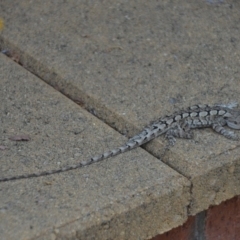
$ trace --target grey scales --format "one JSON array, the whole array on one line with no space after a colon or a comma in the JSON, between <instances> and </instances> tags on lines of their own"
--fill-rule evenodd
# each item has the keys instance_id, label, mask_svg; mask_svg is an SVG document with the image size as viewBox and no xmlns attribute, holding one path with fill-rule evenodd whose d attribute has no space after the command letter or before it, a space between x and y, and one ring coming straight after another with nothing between
<instances>
[{"instance_id":1,"label":"grey scales","mask_svg":"<svg viewBox=\"0 0 240 240\"><path fill-rule=\"evenodd\" d=\"M211 128L216 132L231 140L238 140L237 134L224 127L227 126L232 129L240 129L240 109L235 108L239 105L235 102L227 104L203 105L195 105L187 108L187 109L178 111L170 115L160 118L146 127L138 134L128 140L124 145L106 152L100 155L93 157L88 161L82 161L75 165L70 165L59 169L41 172L10 177L0 178L0 182L30 178L44 176L64 172L76 169L89 165L120 154L140 146L159 136L164 134L170 146L173 146L177 138L184 138L189 139L193 138L193 134L192 129L205 128Z\"/></svg>"}]
</instances>

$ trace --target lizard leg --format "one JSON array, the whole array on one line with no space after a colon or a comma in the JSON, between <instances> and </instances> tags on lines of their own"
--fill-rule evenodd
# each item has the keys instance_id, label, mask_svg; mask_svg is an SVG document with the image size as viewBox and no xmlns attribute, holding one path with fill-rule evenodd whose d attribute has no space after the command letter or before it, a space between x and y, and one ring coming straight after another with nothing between
<instances>
[{"instance_id":1,"label":"lizard leg","mask_svg":"<svg viewBox=\"0 0 240 240\"><path fill-rule=\"evenodd\" d=\"M166 138L168 142L164 149L163 153L161 155L160 159L162 159L166 153L170 148L170 147L174 146L175 142L176 142L176 138L184 138L189 139L193 138L193 133L190 128L188 124L185 124L181 126L180 125L175 127L172 129L170 129L166 132L165 137Z\"/></svg>"},{"instance_id":2,"label":"lizard leg","mask_svg":"<svg viewBox=\"0 0 240 240\"><path fill-rule=\"evenodd\" d=\"M165 136L169 143L169 146L173 146L175 144L176 140L176 138L180 138L191 139L193 138L193 133L190 128L188 124L187 124L180 126L181 125L174 127L176 128L171 129L167 131Z\"/></svg>"},{"instance_id":3,"label":"lizard leg","mask_svg":"<svg viewBox=\"0 0 240 240\"><path fill-rule=\"evenodd\" d=\"M238 136L233 132L226 129L220 124L219 123L215 123L212 125L212 129L218 133L229 139L234 140L238 140Z\"/></svg>"}]
</instances>

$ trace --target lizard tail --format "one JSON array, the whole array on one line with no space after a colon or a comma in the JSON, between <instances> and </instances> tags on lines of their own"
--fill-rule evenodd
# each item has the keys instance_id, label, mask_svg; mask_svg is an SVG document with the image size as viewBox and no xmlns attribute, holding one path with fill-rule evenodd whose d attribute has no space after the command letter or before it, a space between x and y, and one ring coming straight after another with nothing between
<instances>
[{"instance_id":1,"label":"lizard tail","mask_svg":"<svg viewBox=\"0 0 240 240\"><path fill-rule=\"evenodd\" d=\"M155 130L156 131L150 131L149 132L147 128L139 134L132 138L128 140L128 142L124 145L102 154L91 158L90 161L83 161L75 165L68 166L55 170L46 171L38 173L26 174L17 176L2 178L0 178L0 182L4 182L8 181L24 179L40 177L68 171L80 168L91 164L97 162L99 162L110 157L112 157L131 150L148 142L157 136L158 136L164 133L164 131L162 131L159 135L159 131Z\"/></svg>"},{"instance_id":2,"label":"lizard tail","mask_svg":"<svg viewBox=\"0 0 240 240\"><path fill-rule=\"evenodd\" d=\"M158 136L163 134L166 131L161 131L159 134L159 129L151 130L151 131L147 128L145 128L142 132L130 139L122 146L114 149L110 151L106 152L102 154L91 158L91 160L87 162L82 162L82 164L87 165L89 165L95 162L99 162L100 161L120 154L131 150L144 144L150 141Z\"/></svg>"},{"instance_id":3,"label":"lizard tail","mask_svg":"<svg viewBox=\"0 0 240 240\"><path fill-rule=\"evenodd\" d=\"M139 143L136 141L131 141L120 147L104 153L102 155L96 156L91 158L90 161L83 161L75 165L67 166L66 167L55 170L52 170L38 173L26 174L17 176L2 178L0 178L0 182L4 182L8 181L24 179L40 177L58 173L60 173L76 169L89 165L95 162L98 162L110 157L115 156L119 154L130 150L139 146Z\"/></svg>"},{"instance_id":4,"label":"lizard tail","mask_svg":"<svg viewBox=\"0 0 240 240\"><path fill-rule=\"evenodd\" d=\"M8 181L24 179L40 177L54 174L68 171L83 167L85 165L81 163L80 162L79 164L68 166L55 170L46 171L38 173L27 174L15 176L12 177L0 178L0 182L4 182Z\"/></svg>"}]
</instances>

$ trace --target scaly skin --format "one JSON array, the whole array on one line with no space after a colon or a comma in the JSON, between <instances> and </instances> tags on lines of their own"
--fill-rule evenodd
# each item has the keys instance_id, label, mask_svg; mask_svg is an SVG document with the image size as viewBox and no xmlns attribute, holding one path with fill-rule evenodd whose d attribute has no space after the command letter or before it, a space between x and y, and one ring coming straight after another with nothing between
<instances>
[{"instance_id":1,"label":"scaly skin","mask_svg":"<svg viewBox=\"0 0 240 240\"><path fill-rule=\"evenodd\" d=\"M149 126L144 128L143 131L130 139L123 145L110 151L104 153L98 156L92 157L88 162L81 162L75 165L67 166L60 169L42 172L4 178L0 178L0 182L30 178L44 176L68 171L80 168L120 154L133 149L142 145L161 135L165 134L165 135L169 142L169 145L174 145L176 138L186 138L188 139L193 137L192 129L210 127L218 133L229 139L238 140L238 138L235 133L223 127L227 125L229 128L236 129L240 129L240 110L235 108L237 107L237 103L228 103L230 104L210 105L195 105L183 110L174 113L174 114L161 118L154 122Z\"/></svg>"}]
</instances>

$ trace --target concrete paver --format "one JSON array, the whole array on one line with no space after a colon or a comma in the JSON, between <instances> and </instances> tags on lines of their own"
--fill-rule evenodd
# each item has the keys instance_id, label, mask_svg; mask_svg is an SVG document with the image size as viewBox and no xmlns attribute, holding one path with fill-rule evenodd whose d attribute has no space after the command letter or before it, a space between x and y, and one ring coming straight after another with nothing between
<instances>
[{"instance_id":1,"label":"concrete paver","mask_svg":"<svg viewBox=\"0 0 240 240\"><path fill-rule=\"evenodd\" d=\"M177 144L174 149L165 156L166 161L172 166L180 172L185 173L184 175L192 182L193 187L191 192L192 196L191 206L189 208L190 213L194 215L195 214L209 208L209 205L218 205L224 200L229 199L240 194L239 175L239 166L240 162L239 160L240 146L239 142L232 141L228 140L221 136L214 133L209 129L195 132L195 141L182 141ZM175 158L177 154L179 157Z\"/></svg>"},{"instance_id":2,"label":"concrete paver","mask_svg":"<svg viewBox=\"0 0 240 240\"><path fill-rule=\"evenodd\" d=\"M211 1L145 1L141 0L132 2L112 1L79 2L51 1L44 3L39 0L33 1L1 0L0 5L0 14L6 23L0 37L1 48L8 48L17 52L24 67L30 70L56 88L72 98L127 136L132 136L151 121L180 108L199 103L227 102L239 99L240 86L239 81L240 43L236 40L240 38L239 23L239 2L233 1L209 4ZM180 140L163 159L166 163L191 180L192 186L192 199L188 214L194 214L205 209L210 205L218 203L240 193L238 173L239 165L239 144L226 139L208 130L196 130L194 140ZM163 140L160 138L145 146L147 150L157 157L161 156L163 149Z\"/></svg>"},{"instance_id":3,"label":"concrete paver","mask_svg":"<svg viewBox=\"0 0 240 240\"><path fill-rule=\"evenodd\" d=\"M118 239L145 239L183 223L187 217L187 206L189 202L189 181L185 178L140 148L109 160L104 161L76 170L48 176L0 183L0 234L2 240L21 239L62 239L69 239L77 235L82 239L105 239L109 238ZM0 158L1 164L0 173L1 177L18 175L54 169L86 159L95 154L124 142L125 138L33 75L25 70L2 54L0 54L0 101L1 123L0 127L1 145L7 148L0 151ZM9 137L17 135L28 135L32 140L21 142L11 141Z\"/></svg>"}]
</instances>

